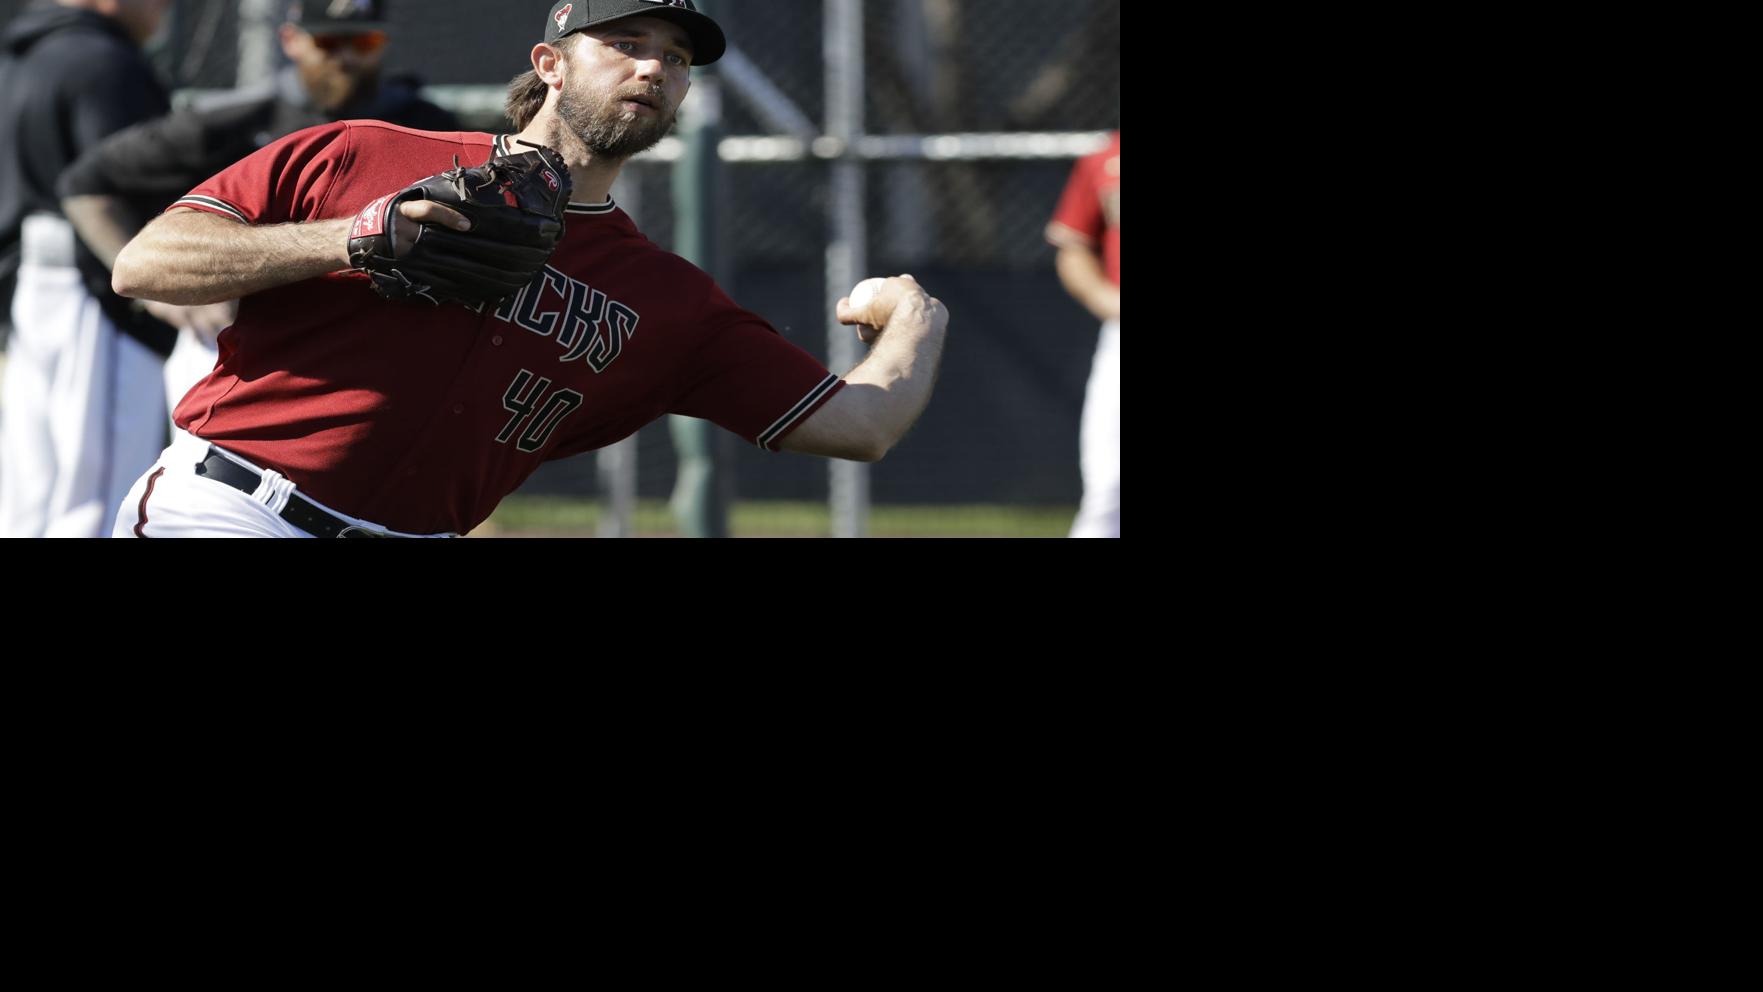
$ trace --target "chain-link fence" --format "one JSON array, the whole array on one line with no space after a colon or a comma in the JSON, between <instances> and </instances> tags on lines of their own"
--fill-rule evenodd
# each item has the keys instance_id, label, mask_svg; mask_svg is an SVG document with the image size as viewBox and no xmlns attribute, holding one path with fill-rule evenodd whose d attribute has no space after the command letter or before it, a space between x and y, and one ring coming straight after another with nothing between
<instances>
[{"instance_id":1,"label":"chain-link fence","mask_svg":"<svg viewBox=\"0 0 1763 992\"><path fill-rule=\"evenodd\" d=\"M865 166L868 273L911 272L949 306L953 320L937 394L917 427L870 476L874 504L994 504L1074 506L1078 500L1077 425L1097 332L1094 320L1061 290L1042 233L1084 140L1024 145L1028 152L990 153L988 142L951 137L933 157L920 152L878 158ZM863 9L864 132L884 136L965 136L1033 132L1085 139L1120 126L1120 0L866 0ZM809 153L772 161L726 153L737 143L727 141L717 207L723 257L715 267L734 297L772 322L783 334L826 361L826 277L832 204L831 161ZM699 86L721 79L722 133L739 138L827 127L827 62L843 58L824 39L826 0L709 0L733 47L729 58L699 76ZM499 89L524 68L550 4L391 0L386 73L420 75L436 99L462 113L471 127L501 129ZM213 89L233 86L240 72L240 0L177 0L171 23L151 53L157 67L178 88ZM735 488L741 500L825 501L829 489L824 461L765 454L726 438ZM634 161L614 193L656 243L671 248L676 230L669 155ZM643 430L636 444L638 496L665 501L675 481L674 455L665 423ZM592 455L548 466L531 479L522 494L594 494L603 490ZM20 0L0 0L0 21L11 19Z\"/></svg>"},{"instance_id":2,"label":"chain-link fence","mask_svg":"<svg viewBox=\"0 0 1763 992\"><path fill-rule=\"evenodd\" d=\"M885 159L869 164L865 211L869 273L911 272L948 304L954 318L937 395L913 433L869 473L870 494L878 512L899 504L942 505L951 519L961 504L1075 505L1079 495L1076 430L1098 329L1058 285L1042 232L1070 172L1073 155L963 158L980 141L956 141L947 157ZM1119 2L1074 5L1032 0L872 0L864 5L865 132L883 135L962 135L1004 132L1099 133L1119 126ZM726 280L735 296L805 348L825 358L825 275L832 206L830 163L807 155L783 162L738 155L727 165L721 204ZM717 10L742 56L818 129L825 119L822 0L726 2ZM736 444L731 466L743 500L823 502L829 490L824 464L812 459L769 456ZM674 224L667 164L651 159L636 162L625 185L645 232L670 245ZM675 480L668 432L658 425L640 435L637 456L640 496L665 500ZM778 133L778 122L731 86L724 102L724 131L738 136ZM534 492L561 491L591 484L591 463L550 467L528 485ZM751 523L759 532L788 532L786 524Z\"/></svg>"}]
</instances>

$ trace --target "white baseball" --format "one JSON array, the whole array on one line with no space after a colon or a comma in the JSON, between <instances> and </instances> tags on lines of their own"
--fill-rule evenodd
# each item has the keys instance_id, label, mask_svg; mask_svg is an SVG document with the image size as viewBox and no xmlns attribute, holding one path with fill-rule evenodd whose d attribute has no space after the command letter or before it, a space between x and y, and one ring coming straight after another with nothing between
<instances>
[{"instance_id":1,"label":"white baseball","mask_svg":"<svg viewBox=\"0 0 1763 992\"><path fill-rule=\"evenodd\" d=\"M861 309L867 306L874 298L876 294L887 281L882 278L869 278L857 284L848 295L850 306L854 309Z\"/></svg>"}]
</instances>

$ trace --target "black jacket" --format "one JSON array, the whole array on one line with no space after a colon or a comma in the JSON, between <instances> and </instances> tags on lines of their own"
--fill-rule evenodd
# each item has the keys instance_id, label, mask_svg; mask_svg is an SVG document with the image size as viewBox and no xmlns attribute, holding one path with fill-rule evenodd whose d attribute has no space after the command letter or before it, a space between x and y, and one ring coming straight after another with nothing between
<instances>
[{"instance_id":1,"label":"black jacket","mask_svg":"<svg viewBox=\"0 0 1763 992\"><path fill-rule=\"evenodd\" d=\"M420 81L407 77L390 78L375 92L333 114L313 107L295 69L287 67L269 84L210 98L197 106L128 127L91 148L62 173L56 189L59 196L104 195L123 198L141 226L191 190L253 152L293 132L343 119L374 119L423 130L452 131L460 126L452 114L419 97ZM104 290L108 293L109 278L104 273ZM168 355L172 336L162 352Z\"/></svg>"},{"instance_id":2,"label":"black jacket","mask_svg":"<svg viewBox=\"0 0 1763 992\"><path fill-rule=\"evenodd\" d=\"M149 218L211 177L273 141L302 129L347 119L373 119L422 130L453 131L460 126L452 114L420 98L418 81L407 76L388 80L377 92L333 114L313 107L293 68L288 66L270 84L213 97L198 105L121 131L81 157L60 177L59 196L107 195L124 197Z\"/></svg>"},{"instance_id":3,"label":"black jacket","mask_svg":"<svg viewBox=\"0 0 1763 992\"><path fill-rule=\"evenodd\" d=\"M60 215L56 185L59 175L82 154L122 127L166 113L169 107L165 90L127 32L118 23L91 11L55 6L26 9L0 34L0 273L16 265L22 220L34 211ZM81 246L80 266L99 301L117 324L163 353L168 353L176 332L140 314L109 290L109 277L101 263Z\"/></svg>"}]
</instances>

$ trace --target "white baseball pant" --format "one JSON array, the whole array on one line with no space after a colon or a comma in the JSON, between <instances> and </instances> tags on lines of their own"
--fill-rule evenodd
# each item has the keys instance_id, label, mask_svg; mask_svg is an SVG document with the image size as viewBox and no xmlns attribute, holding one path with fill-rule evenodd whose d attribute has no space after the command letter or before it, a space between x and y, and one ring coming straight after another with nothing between
<instances>
[{"instance_id":1,"label":"white baseball pant","mask_svg":"<svg viewBox=\"0 0 1763 992\"><path fill-rule=\"evenodd\" d=\"M103 537L128 486L164 445L166 418L159 357L142 344L118 332L89 293L72 261L73 230L62 219L39 215L25 220L21 266L12 307L14 328L0 394L0 537Z\"/></svg>"},{"instance_id":2,"label":"white baseball pant","mask_svg":"<svg viewBox=\"0 0 1763 992\"><path fill-rule=\"evenodd\" d=\"M187 327L181 328L172 353L165 361L163 373L168 411L174 411L185 395L212 371L218 359L218 349L216 345L205 340L195 331Z\"/></svg>"},{"instance_id":3,"label":"white baseball pant","mask_svg":"<svg viewBox=\"0 0 1763 992\"><path fill-rule=\"evenodd\" d=\"M112 538L310 538L314 536L279 516L296 490L291 481L272 470L267 470L228 452L225 456L263 476L258 489L250 494L196 473L196 467L210 454L210 442L178 429L170 446L131 487L114 517ZM398 537L455 537L451 534L415 535L392 532L380 525L340 513L302 494L303 498L360 529Z\"/></svg>"},{"instance_id":4,"label":"white baseball pant","mask_svg":"<svg viewBox=\"0 0 1763 992\"><path fill-rule=\"evenodd\" d=\"M1120 538L1120 324L1116 319L1103 325L1088 384L1080 425L1080 462L1084 491L1082 502L1070 533L1071 538Z\"/></svg>"}]
</instances>

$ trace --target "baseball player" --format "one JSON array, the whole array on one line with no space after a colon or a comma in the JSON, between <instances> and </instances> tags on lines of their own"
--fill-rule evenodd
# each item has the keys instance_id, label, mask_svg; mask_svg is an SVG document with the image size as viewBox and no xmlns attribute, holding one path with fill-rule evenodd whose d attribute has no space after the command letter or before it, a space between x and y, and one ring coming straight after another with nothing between
<instances>
[{"instance_id":1,"label":"baseball player","mask_svg":"<svg viewBox=\"0 0 1763 992\"><path fill-rule=\"evenodd\" d=\"M1120 273L1119 220L1120 154L1119 132L1114 133L1106 149L1077 162L1055 215L1045 231L1049 241L1058 248L1057 270L1065 289L1103 323L1088 385L1080 426L1080 464L1085 492L1070 537L1120 537Z\"/></svg>"},{"instance_id":2,"label":"baseball player","mask_svg":"<svg viewBox=\"0 0 1763 992\"><path fill-rule=\"evenodd\" d=\"M109 271L76 236L59 210L54 186L59 173L81 153L122 127L167 111L167 97L138 48L157 31L170 0L62 0L24 10L0 37L0 255L16 243L20 262L0 414L0 537L104 536L127 487L164 445L165 411L159 366L175 335L175 330L135 310L111 292Z\"/></svg>"},{"instance_id":3,"label":"baseball player","mask_svg":"<svg viewBox=\"0 0 1763 992\"><path fill-rule=\"evenodd\" d=\"M610 445L669 412L708 419L764 448L872 461L882 457L923 412L940 362L948 313L907 275L891 279L861 308L841 300L835 315L874 342L867 359L841 379L725 295L704 272L646 240L607 194L625 161L665 136L690 85L689 68L717 60L726 48L722 29L687 0L577 0L556 4L508 98L516 135L420 132L377 122L346 121L309 129L275 142L196 188L143 231L116 259L115 285L124 295L183 305L242 299L238 319L219 337L219 365L178 404L175 439L117 509L115 536L445 537L468 533L543 462ZM446 301L445 278L400 269L453 250L472 255L454 271L494 281L534 249L497 246L501 226L560 233L532 278L478 307ZM534 175L552 190L573 190L555 226L541 215L514 222L412 194L466 187L523 202Z\"/></svg>"},{"instance_id":4,"label":"baseball player","mask_svg":"<svg viewBox=\"0 0 1763 992\"><path fill-rule=\"evenodd\" d=\"M425 130L453 131L459 124L450 113L420 97L416 81L404 76L380 85L380 70L389 41L383 0L296 0L288 6L279 41L290 64L265 85L221 96L201 105L125 129L89 151L63 173L58 184L63 210L84 241L106 262L153 216L199 183L274 140L308 127L345 119L373 119ZM213 368L218 356L215 338L236 316L237 300L200 307L179 307L153 302L144 304L148 312L181 330L163 371L168 411Z\"/></svg>"}]
</instances>

